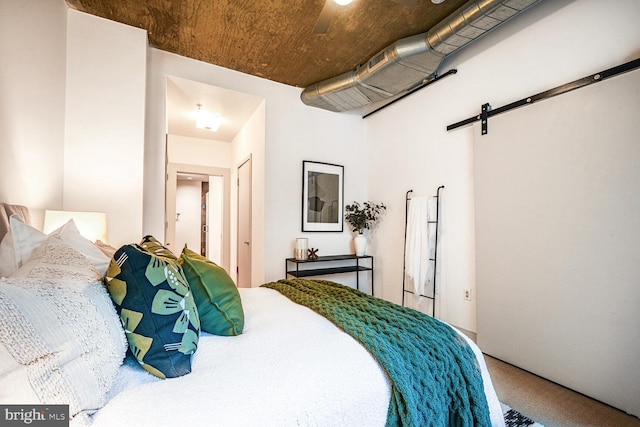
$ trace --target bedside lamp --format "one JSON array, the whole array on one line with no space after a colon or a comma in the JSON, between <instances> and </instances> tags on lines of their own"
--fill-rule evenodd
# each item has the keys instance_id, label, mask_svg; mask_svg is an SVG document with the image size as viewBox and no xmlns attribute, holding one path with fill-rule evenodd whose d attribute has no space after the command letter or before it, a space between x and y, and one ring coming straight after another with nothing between
<instances>
[{"instance_id":1,"label":"bedside lamp","mask_svg":"<svg viewBox=\"0 0 640 427\"><path fill-rule=\"evenodd\" d=\"M59 210L45 210L43 232L48 234L66 223L72 218L81 235L91 241L101 240L102 242L107 243L107 224L106 213L96 212L59 211L58 211Z\"/></svg>"}]
</instances>

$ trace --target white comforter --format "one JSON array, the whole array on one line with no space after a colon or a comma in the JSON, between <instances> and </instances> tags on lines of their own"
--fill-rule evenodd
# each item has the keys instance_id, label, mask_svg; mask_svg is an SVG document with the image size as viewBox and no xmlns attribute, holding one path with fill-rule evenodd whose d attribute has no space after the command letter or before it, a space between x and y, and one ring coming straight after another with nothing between
<instances>
[{"instance_id":1,"label":"white comforter","mask_svg":"<svg viewBox=\"0 0 640 427\"><path fill-rule=\"evenodd\" d=\"M128 359L121 369L108 404L92 417L94 426L171 426L178 425L201 426L384 426L390 395L390 385L387 377L373 358L362 346L327 320L309 309L293 303L276 291L263 288L240 289L245 315L245 331L240 337L219 337L203 333L193 360L192 373L179 378L161 380L152 376ZM494 426L504 426L501 409L481 354L472 342L483 370L484 384Z\"/></svg>"}]
</instances>

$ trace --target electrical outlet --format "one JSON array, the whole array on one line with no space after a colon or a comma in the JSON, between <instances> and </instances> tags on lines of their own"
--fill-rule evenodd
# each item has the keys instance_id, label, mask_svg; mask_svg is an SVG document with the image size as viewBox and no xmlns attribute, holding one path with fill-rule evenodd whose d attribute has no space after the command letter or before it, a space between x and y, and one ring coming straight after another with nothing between
<instances>
[{"instance_id":1,"label":"electrical outlet","mask_svg":"<svg viewBox=\"0 0 640 427\"><path fill-rule=\"evenodd\" d=\"M471 289L465 288L464 291L464 299L470 301L471 299Z\"/></svg>"}]
</instances>

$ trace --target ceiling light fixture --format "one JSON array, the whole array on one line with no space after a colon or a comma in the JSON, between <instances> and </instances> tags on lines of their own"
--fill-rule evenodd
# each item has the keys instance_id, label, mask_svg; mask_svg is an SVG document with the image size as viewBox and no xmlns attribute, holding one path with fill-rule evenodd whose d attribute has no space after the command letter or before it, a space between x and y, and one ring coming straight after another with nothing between
<instances>
[{"instance_id":1,"label":"ceiling light fixture","mask_svg":"<svg viewBox=\"0 0 640 427\"><path fill-rule=\"evenodd\" d=\"M333 0L335 3L341 6L344 6L349 4L352 3L353 0Z\"/></svg>"},{"instance_id":2,"label":"ceiling light fixture","mask_svg":"<svg viewBox=\"0 0 640 427\"><path fill-rule=\"evenodd\" d=\"M436 4L440 4L444 2L446 0L431 0L432 2L432 3Z\"/></svg>"},{"instance_id":3,"label":"ceiling light fixture","mask_svg":"<svg viewBox=\"0 0 640 427\"><path fill-rule=\"evenodd\" d=\"M203 109L201 104L197 104L198 108L195 115L196 117L196 127L198 128L207 130L215 132L219 129L222 123L222 118L218 115Z\"/></svg>"}]
</instances>

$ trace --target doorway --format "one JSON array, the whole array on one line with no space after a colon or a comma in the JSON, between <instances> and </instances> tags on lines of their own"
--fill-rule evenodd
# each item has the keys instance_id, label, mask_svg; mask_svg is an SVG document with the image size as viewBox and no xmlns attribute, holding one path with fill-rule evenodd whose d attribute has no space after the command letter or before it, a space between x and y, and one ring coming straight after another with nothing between
<instances>
[{"instance_id":1,"label":"doorway","mask_svg":"<svg viewBox=\"0 0 640 427\"><path fill-rule=\"evenodd\" d=\"M177 251L186 246L191 250L209 259L218 265L222 265L223 241L223 221L225 214L223 204L223 189L224 181L222 176L216 176L178 172L177 177L176 202L176 219L175 246Z\"/></svg>"},{"instance_id":2,"label":"doorway","mask_svg":"<svg viewBox=\"0 0 640 427\"><path fill-rule=\"evenodd\" d=\"M266 102L262 97L176 76L166 76L166 162L167 170L165 195L165 242L169 243L171 250L178 250L174 228L176 212L174 203L175 181L173 174L176 170L200 173L214 176L219 175L197 166L223 168L227 171L223 178L224 194L224 210L222 265L237 283L239 246L249 246L241 261L243 274L240 282L250 287L252 282L262 283L264 278L264 237L265 144ZM251 182L250 224L242 229L250 230L248 237L238 241L238 200L237 187L231 183L237 180L238 167L251 156L251 173L256 179ZM196 127L194 113L198 105L221 116L223 120L221 127L216 132ZM211 225L207 224L210 235ZM209 257L214 255L209 249ZM214 206L210 201L207 206Z\"/></svg>"},{"instance_id":3,"label":"doorway","mask_svg":"<svg viewBox=\"0 0 640 427\"><path fill-rule=\"evenodd\" d=\"M167 163L167 178L165 208L166 221L165 244L177 257L181 252L185 242L192 251L200 252L200 245L203 221L208 236L217 235L220 243L216 250L216 245L208 244L207 257L229 272L230 265L230 169L172 163ZM189 176L193 177L191 181L200 180L199 184L191 185L193 194L197 185L199 190L197 195L193 196L196 201L192 207L181 212L178 209L178 184L183 178ZM202 205L200 201L202 184L207 181L209 203L204 206L208 219L202 220ZM185 234L181 235L181 225L191 223ZM190 244L185 239L185 235L198 242ZM189 212L196 218L190 221L185 215ZM189 188L188 184L180 185Z\"/></svg>"}]
</instances>

